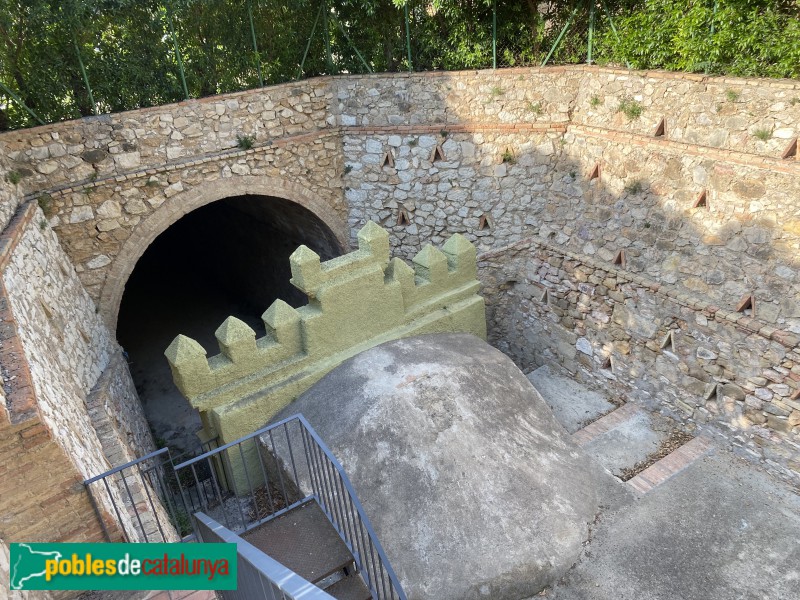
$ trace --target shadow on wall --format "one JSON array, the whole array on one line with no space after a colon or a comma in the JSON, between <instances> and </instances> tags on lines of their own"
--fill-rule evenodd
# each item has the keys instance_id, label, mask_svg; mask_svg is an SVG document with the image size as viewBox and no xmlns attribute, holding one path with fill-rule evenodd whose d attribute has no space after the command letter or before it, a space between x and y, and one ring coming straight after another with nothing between
<instances>
[{"instance_id":1,"label":"shadow on wall","mask_svg":"<svg viewBox=\"0 0 800 600\"><path fill-rule=\"evenodd\" d=\"M414 107L408 100L415 92L412 81L403 89L382 92L380 112L361 112L359 89L343 102L342 116L354 120L355 129L343 131L351 224L375 220L391 231L395 252L410 258L428 239L435 243L453 233L463 233L483 251L481 270L491 340L526 370L548 363L561 365L582 378L591 378L615 393L696 423L714 422L722 435L752 439L736 443L759 455L784 465L798 464L796 452L785 442L799 423L794 369L800 358L792 349L800 332L800 221L794 198L800 196L797 162L781 160L775 146L751 144L746 153L670 141L673 134L691 143L689 125L718 116L717 129L730 125L730 108L717 109L727 96L724 91L706 92L701 109L677 107L683 130L671 129L669 113L663 128L645 89L638 101L625 86L637 76L619 77L619 82L571 89L536 86L532 78L457 74L427 79L426 102ZM747 104L738 113L738 137L748 135ZM715 143L712 128L704 126L700 142ZM360 114L369 120L367 131L358 132ZM427 102L441 103L443 109L426 111ZM594 114L599 125L582 125ZM671 89L668 77L659 89ZM366 77L363 86L378 86ZM395 125L410 123L399 132Z\"/></svg>"},{"instance_id":2,"label":"shadow on wall","mask_svg":"<svg viewBox=\"0 0 800 600\"><path fill-rule=\"evenodd\" d=\"M428 240L438 245L452 233L464 233L484 252L533 235L610 263L623 249L626 268L733 310L747 294L757 298L759 319L800 334L800 217L795 200L800 194L795 160L780 162L780 139L758 140L762 126L774 127L775 136L793 132L780 124L800 108L784 102L785 115L771 111L770 123L748 114L752 106L769 107L769 98L745 85L735 94L720 84L703 86L703 95L692 88L693 82L650 81L644 76L619 77L613 82L566 72L561 86L552 86L552 76L528 71L525 76L466 74L425 77L424 103L413 79L382 87L366 77L364 95L357 90L343 101L342 118L355 120L354 126L386 127L386 133L351 134L344 128L346 194L351 206L351 225L373 220L392 230L394 247L408 259ZM414 132L391 133L396 123L409 123ZM717 146L692 147L668 141L672 138ZM689 95L684 106L675 105L677 87ZM363 96L382 110L365 113ZM774 156L773 165L758 166L763 156ZM434 126L417 126L413 123L442 123ZM741 146L752 154L733 152Z\"/></svg>"},{"instance_id":3,"label":"shadow on wall","mask_svg":"<svg viewBox=\"0 0 800 600\"><path fill-rule=\"evenodd\" d=\"M340 254L339 244L332 232L308 210L289 201L274 197L240 196L212 203L187 214L158 237L140 259L126 285L117 328L117 339L128 354L132 376L159 446L167 444L183 450L194 449L198 442L194 434L200 427L199 418L173 385L169 367L162 353L179 332L194 337L213 355L218 351L213 328L231 314L237 316L263 335L265 329L260 316L277 297L296 307L307 303L306 297L290 284L289 256L301 243L310 246L326 260Z\"/></svg>"}]
</instances>

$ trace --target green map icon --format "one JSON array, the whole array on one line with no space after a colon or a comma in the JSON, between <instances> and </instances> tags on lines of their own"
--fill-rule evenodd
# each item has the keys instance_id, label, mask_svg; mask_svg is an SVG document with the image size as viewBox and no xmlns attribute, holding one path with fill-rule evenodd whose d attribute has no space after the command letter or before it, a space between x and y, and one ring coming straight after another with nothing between
<instances>
[{"instance_id":1,"label":"green map icon","mask_svg":"<svg viewBox=\"0 0 800 600\"><path fill-rule=\"evenodd\" d=\"M33 589L29 582L35 579L45 579L45 564L47 560L58 560L62 558L62 554L57 551L47 551L35 550L30 544L21 543L12 545L11 552L10 579L10 586L11 590Z\"/></svg>"}]
</instances>

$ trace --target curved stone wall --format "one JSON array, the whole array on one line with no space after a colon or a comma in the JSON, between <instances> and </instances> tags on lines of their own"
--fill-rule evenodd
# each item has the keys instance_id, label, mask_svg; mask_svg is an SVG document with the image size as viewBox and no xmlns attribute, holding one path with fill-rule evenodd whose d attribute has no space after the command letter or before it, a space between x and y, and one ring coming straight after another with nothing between
<instances>
[{"instance_id":1,"label":"curved stone wall","mask_svg":"<svg viewBox=\"0 0 800 600\"><path fill-rule=\"evenodd\" d=\"M111 324L125 279L149 241L181 215L206 202L260 186L311 209L346 243L369 220L390 229L393 252L410 259L427 242L439 243L454 233L462 233L486 255L482 270L494 341L525 367L553 361L578 376L610 381L630 399L672 411L690 426L709 428L789 477L799 471L800 423L800 210L800 160L796 159L800 117L800 83L789 81L724 78L579 66L475 72L388 74L324 78L0 135L0 152L22 178L17 188L31 197L39 195L49 221L85 288ZM662 344L668 333L676 342L668 357ZM588 273L562 268L564 264L590 265Z\"/></svg>"}]
</instances>

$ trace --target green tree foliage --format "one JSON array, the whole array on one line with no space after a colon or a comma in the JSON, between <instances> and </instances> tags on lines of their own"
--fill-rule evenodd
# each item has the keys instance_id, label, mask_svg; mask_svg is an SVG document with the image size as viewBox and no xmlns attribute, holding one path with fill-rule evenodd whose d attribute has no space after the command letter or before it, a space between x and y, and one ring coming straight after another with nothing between
<instances>
[{"instance_id":1,"label":"green tree foliage","mask_svg":"<svg viewBox=\"0 0 800 600\"><path fill-rule=\"evenodd\" d=\"M0 0L0 82L14 93L44 121L49 122L184 100L182 66L189 97L194 98L323 74L492 67L492 0ZM693 0L597 0L595 59L610 64L630 63L633 67L781 77L800 76L800 0L716 0ZM562 64L585 61L588 20L588 0L497 0L497 66L537 65L544 58L577 3L576 19L551 60ZM35 125L35 120L8 94L0 91L0 130ZM407 61L405 9L409 16L412 64ZM612 13L620 37L614 36L602 7L604 3Z\"/></svg>"},{"instance_id":2,"label":"green tree foliage","mask_svg":"<svg viewBox=\"0 0 800 600\"><path fill-rule=\"evenodd\" d=\"M715 12L715 0L646 0L617 4L615 22L620 38L618 43L610 30L605 30L600 40L601 58L606 61L621 63L627 61L635 68L659 68L671 70L696 72L703 71L741 76L800 77L800 3L795 0L717 0Z\"/></svg>"}]
</instances>

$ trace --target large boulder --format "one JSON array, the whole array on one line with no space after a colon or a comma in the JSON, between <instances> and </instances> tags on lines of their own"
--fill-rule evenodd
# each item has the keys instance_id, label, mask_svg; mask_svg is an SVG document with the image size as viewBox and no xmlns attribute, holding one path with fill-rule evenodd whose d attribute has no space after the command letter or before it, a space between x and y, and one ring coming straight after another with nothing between
<instances>
[{"instance_id":1,"label":"large boulder","mask_svg":"<svg viewBox=\"0 0 800 600\"><path fill-rule=\"evenodd\" d=\"M543 399L509 358L474 336L447 333L393 341L366 351L337 367L276 418L302 412L342 463L410 600L519 599L529 597L555 582L576 561L598 509L597 490L608 482L601 470L595 468L558 423Z\"/></svg>"}]
</instances>

